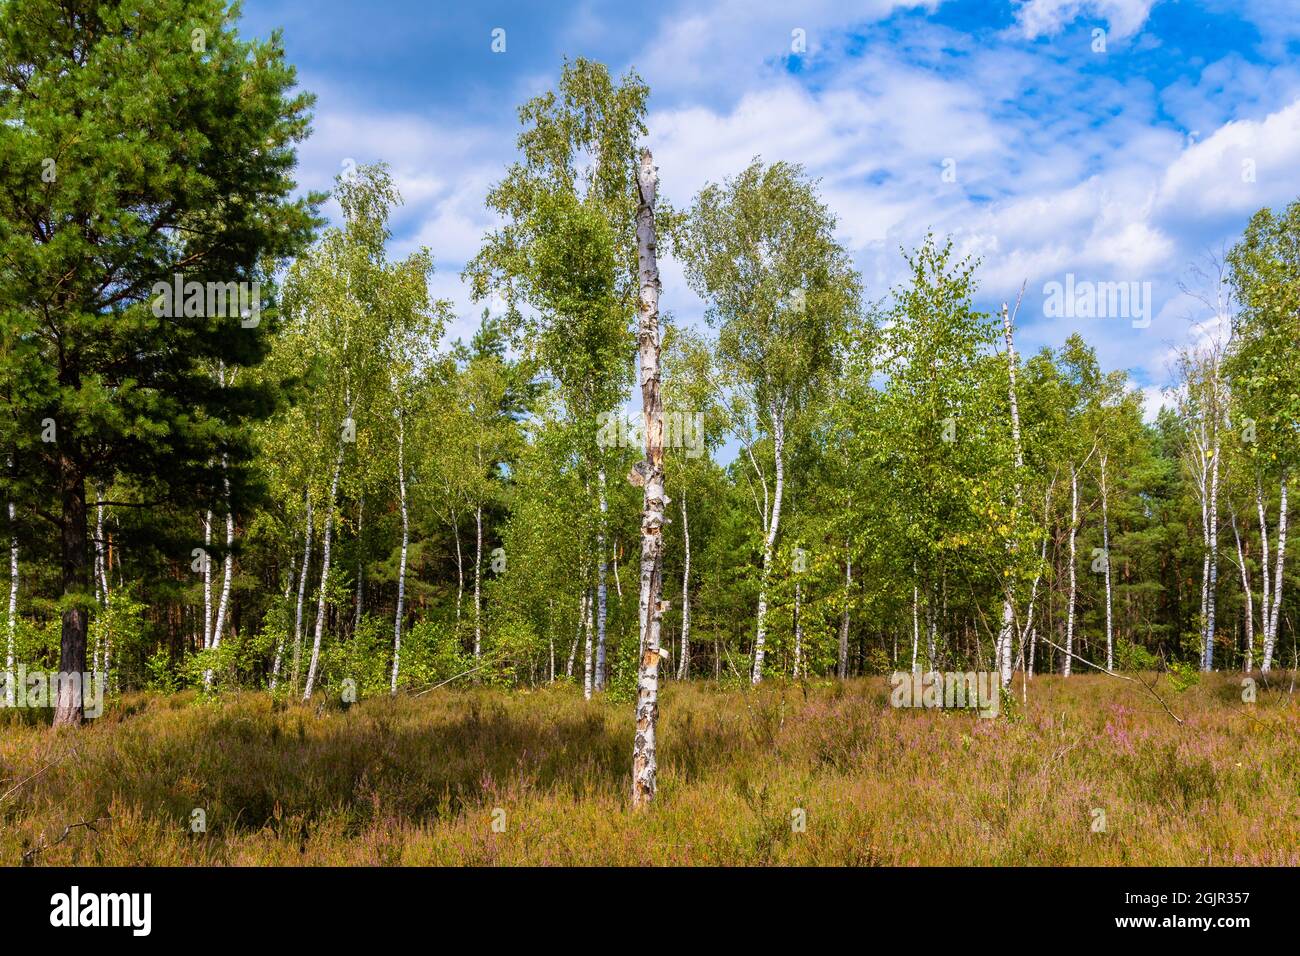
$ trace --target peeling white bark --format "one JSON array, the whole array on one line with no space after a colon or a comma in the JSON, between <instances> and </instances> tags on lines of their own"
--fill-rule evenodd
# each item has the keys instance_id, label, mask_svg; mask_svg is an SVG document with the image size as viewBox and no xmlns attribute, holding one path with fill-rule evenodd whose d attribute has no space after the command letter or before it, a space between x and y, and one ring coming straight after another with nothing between
<instances>
[{"instance_id":1,"label":"peeling white bark","mask_svg":"<svg viewBox=\"0 0 1300 956\"><path fill-rule=\"evenodd\" d=\"M633 750L631 803L634 809L648 805L655 797L657 769L656 744L661 622L666 603L662 601L663 524L667 497L664 490L664 421L660 377L661 338L659 324L659 277L655 215L657 175L649 149L643 149L638 174L639 201L636 218L639 275L638 328L639 375L642 391L645 455L641 476L644 484L640 572L639 624L642 652L639 663L635 737ZM761 643L756 653L755 674L760 673Z\"/></svg>"}]
</instances>

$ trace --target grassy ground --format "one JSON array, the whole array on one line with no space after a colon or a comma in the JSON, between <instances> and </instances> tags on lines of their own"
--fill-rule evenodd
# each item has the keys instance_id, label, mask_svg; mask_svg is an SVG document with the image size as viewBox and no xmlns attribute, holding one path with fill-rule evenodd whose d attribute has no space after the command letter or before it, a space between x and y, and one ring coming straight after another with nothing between
<instances>
[{"instance_id":1,"label":"grassy ground","mask_svg":"<svg viewBox=\"0 0 1300 956\"><path fill-rule=\"evenodd\" d=\"M6 712L0 738L0 863L108 865L251 864L1154 864L1299 865L1300 861L1300 710L1286 674L1276 674L1253 706L1241 704L1239 677L1218 674L1179 694L1161 679L1158 690L1184 722L1180 727L1141 686L1102 676L1035 677L1027 701L988 721L967 713L890 709L885 678L803 688L770 683L755 691L670 683L661 697L658 805L644 816L626 810L633 710L626 702L586 701L571 686L528 692L442 689L417 699L367 700L347 710L283 705L253 692L204 702L192 695L127 697L81 731L56 733ZM205 811L206 833L190 831L195 808ZM795 808L806 813L806 831L792 825Z\"/></svg>"}]
</instances>

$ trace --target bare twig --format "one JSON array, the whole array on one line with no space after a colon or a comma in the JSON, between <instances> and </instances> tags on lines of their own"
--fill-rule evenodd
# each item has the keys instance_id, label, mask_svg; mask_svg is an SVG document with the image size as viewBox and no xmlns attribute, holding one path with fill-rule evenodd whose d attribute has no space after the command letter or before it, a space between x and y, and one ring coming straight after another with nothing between
<instances>
[{"instance_id":1,"label":"bare twig","mask_svg":"<svg viewBox=\"0 0 1300 956\"><path fill-rule=\"evenodd\" d=\"M1053 642L1044 635L1040 635L1040 639L1051 646L1075 659L1108 675L1122 680L1139 683L1145 689L1159 702L1166 713L1180 725L1184 723L1183 719L1179 717L1171 710L1167 704L1155 691L1152 686L1137 678L1122 675L1093 663L1078 655L1068 651Z\"/></svg>"},{"instance_id":2,"label":"bare twig","mask_svg":"<svg viewBox=\"0 0 1300 956\"><path fill-rule=\"evenodd\" d=\"M94 824L106 819L111 819L110 815L106 814L89 821L80 821L66 825L58 839L51 842L45 842L24 852L22 858L22 866L29 866L37 854L60 844L66 840L73 830L79 827L84 827L94 832L98 832Z\"/></svg>"}]
</instances>

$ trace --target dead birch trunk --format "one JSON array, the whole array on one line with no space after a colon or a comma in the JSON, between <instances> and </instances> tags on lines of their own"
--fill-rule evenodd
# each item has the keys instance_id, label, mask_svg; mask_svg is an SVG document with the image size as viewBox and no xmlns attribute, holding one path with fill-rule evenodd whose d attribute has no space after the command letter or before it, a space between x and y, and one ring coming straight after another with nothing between
<instances>
[{"instance_id":1,"label":"dead birch trunk","mask_svg":"<svg viewBox=\"0 0 1300 956\"><path fill-rule=\"evenodd\" d=\"M1020 476L1023 466L1016 380L1017 362L1013 334L1013 318L1005 301L1002 306L1002 311L1009 377L1008 393L1015 466L1014 493L1014 513L1018 519L1021 506L1021 489ZM1002 689L1009 687L1012 675L1012 646L1015 629L1014 612L1014 577L1008 576L1004 591L1001 622L996 653ZM1016 547L1014 536L1008 549L1013 555ZM1016 310L1018 315L1019 301Z\"/></svg>"},{"instance_id":2,"label":"dead birch trunk","mask_svg":"<svg viewBox=\"0 0 1300 956\"><path fill-rule=\"evenodd\" d=\"M660 650L660 629L665 602L661 601L664 511L667 500L664 490L664 421L660 379L659 278L655 216L657 175L649 149L642 149L638 177L639 202L636 218L639 275L638 330L639 371L643 408L645 459L638 467L644 494L640 575L639 624L643 652L639 661L635 735L632 762L632 806L637 809L652 802L656 787L656 736ZM756 651L755 675L760 674L761 642Z\"/></svg>"}]
</instances>

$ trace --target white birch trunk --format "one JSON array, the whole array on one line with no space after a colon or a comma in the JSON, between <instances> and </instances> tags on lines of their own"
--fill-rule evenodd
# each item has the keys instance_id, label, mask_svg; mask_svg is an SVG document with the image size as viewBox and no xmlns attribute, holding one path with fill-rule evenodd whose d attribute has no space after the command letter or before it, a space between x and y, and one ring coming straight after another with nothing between
<instances>
[{"instance_id":1,"label":"white birch trunk","mask_svg":"<svg viewBox=\"0 0 1300 956\"><path fill-rule=\"evenodd\" d=\"M222 589L212 636L211 649L215 650L219 648L227 617L233 574L233 557L234 521L230 495L230 485L228 473L224 473L227 466L227 458L223 455L223 477L226 507L226 531ZM205 690L211 690L213 671L210 666L205 672Z\"/></svg>"},{"instance_id":2,"label":"white birch trunk","mask_svg":"<svg viewBox=\"0 0 1300 956\"><path fill-rule=\"evenodd\" d=\"M584 699L590 700L593 692L593 631L592 600L589 588L586 603L584 674Z\"/></svg>"},{"instance_id":3,"label":"white birch trunk","mask_svg":"<svg viewBox=\"0 0 1300 956\"><path fill-rule=\"evenodd\" d=\"M851 560L846 541L846 576L845 605L843 609L840 624L837 654L837 677L843 681L848 675L848 660L850 617L848 606L849 592L852 582L852 567Z\"/></svg>"},{"instance_id":4,"label":"white birch trunk","mask_svg":"<svg viewBox=\"0 0 1300 956\"><path fill-rule=\"evenodd\" d=\"M210 554L211 542L212 510L208 509L205 513L204 522L203 582L204 594L203 641L203 649L208 649L211 645L212 621L211 566Z\"/></svg>"},{"instance_id":5,"label":"white birch trunk","mask_svg":"<svg viewBox=\"0 0 1300 956\"><path fill-rule=\"evenodd\" d=\"M565 676L572 679L577 650L580 641L587 610L587 591L585 587L580 596L577 627L566 665Z\"/></svg>"},{"instance_id":6,"label":"white birch trunk","mask_svg":"<svg viewBox=\"0 0 1300 956\"><path fill-rule=\"evenodd\" d=\"M10 501L7 506L9 522L11 528L10 551L10 581L7 625L6 682L6 704L11 707L15 705L16 695L15 683L16 679L15 664L16 644L17 607L19 584L19 548L16 533L12 530L16 522L16 511L14 503Z\"/></svg>"},{"instance_id":7,"label":"white birch trunk","mask_svg":"<svg viewBox=\"0 0 1300 956\"><path fill-rule=\"evenodd\" d=\"M300 671L303 613L309 570L313 524L312 501L309 489L305 494L306 510L303 557L298 586L294 630L294 640L291 679L292 690L296 691ZM275 689L274 681L271 688Z\"/></svg>"},{"instance_id":8,"label":"white birch trunk","mask_svg":"<svg viewBox=\"0 0 1300 956\"><path fill-rule=\"evenodd\" d=\"M1231 524L1233 531L1242 583L1245 606L1244 610L1246 647L1244 671L1249 674L1253 669L1254 612L1253 603L1253 598L1248 569L1244 555L1244 551L1234 509L1231 513Z\"/></svg>"},{"instance_id":9,"label":"white birch trunk","mask_svg":"<svg viewBox=\"0 0 1300 956\"><path fill-rule=\"evenodd\" d=\"M1218 556L1217 514L1220 454L1219 441L1219 432L1216 421L1213 446L1208 507L1208 523L1207 527L1208 547L1207 557L1208 563L1208 571L1207 596L1203 660L1203 671L1213 671L1214 638L1215 634Z\"/></svg>"},{"instance_id":10,"label":"white birch trunk","mask_svg":"<svg viewBox=\"0 0 1300 956\"><path fill-rule=\"evenodd\" d=\"M919 672L919 612L918 608L919 600L918 588L914 579L912 607L913 627L912 656L912 665L911 669L914 674ZM915 563L912 574L915 580Z\"/></svg>"},{"instance_id":11,"label":"white birch trunk","mask_svg":"<svg viewBox=\"0 0 1300 956\"><path fill-rule=\"evenodd\" d=\"M303 701L311 699L314 688L326 617L327 593L332 553L332 535L338 488L344 450L342 441L340 441L330 486L323 537L322 564L313 645L304 692Z\"/></svg>"},{"instance_id":12,"label":"white birch trunk","mask_svg":"<svg viewBox=\"0 0 1300 956\"><path fill-rule=\"evenodd\" d=\"M1072 492L1071 519L1069 538L1069 583L1067 621L1063 675L1068 678L1071 674L1077 583L1076 543L1078 526L1078 490L1077 469L1071 464L1071 488Z\"/></svg>"},{"instance_id":13,"label":"white birch trunk","mask_svg":"<svg viewBox=\"0 0 1300 956\"><path fill-rule=\"evenodd\" d=\"M690 657L690 594L689 589L691 550L688 520L686 494L683 490L681 507L684 547L684 566L682 584L682 636L679 654L678 679L689 679Z\"/></svg>"},{"instance_id":14,"label":"white birch trunk","mask_svg":"<svg viewBox=\"0 0 1300 956\"><path fill-rule=\"evenodd\" d=\"M1103 454L1099 457L1102 512L1103 554L1105 594L1105 616L1106 664L1107 670L1113 670L1113 618L1112 583L1109 548L1108 507L1107 455Z\"/></svg>"},{"instance_id":15,"label":"white birch trunk","mask_svg":"<svg viewBox=\"0 0 1300 956\"><path fill-rule=\"evenodd\" d=\"M598 469L598 492L600 516L597 531L597 544L598 564L596 634L597 638L594 683L595 690L603 691L605 687L606 655L607 593L606 528L607 516L606 475L603 465Z\"/></svg>"},{"instance_id":16,"label":"white birch trunk","mask_svg":"<svg viewBox=\"0 0 1300 956\"><path fill-rule=\"evenodd\" d=\"M756 685L762 681L762 667L765 651L767 596L770 570L781 513L784 479L784 408L777 402L770 409L773 429L775 468L775 484L771 515L764 544L757 614L757 626L751 682Z\"/></svg>"},{"instance_id":17,"label":"white birch trunk","mask_svg":"<svg viewBox=\"0 0 1300 956\"><path fill-rule=\"evenodd\" d=\"M398 462L399 496L402 524L402 540L400 558L394 632L394 648L390 692L395 697L397 690L400 665L402 631L404 612L404 596L406 569L409 543L409 522L404 457L404 419L399 409L398 420Z\"/></svg>"},{"instance_id":18,"label":"white birch trunk","mask_svg":"<svg viewBox=\"0 0 1300 956\"><path fill-rule=\"evenodd\" d=\"M655 797L657 770L656 743L661 623L666 604L662 599L663 528L667 500L664 488L664 420L660 378L659 278L655 216L657 175L649 149L643 149L638 174L639 201L636 218L639 277L638 326L639 376L642 392L645 456L640 476L644 492L641 543L639 615L641 654L638 669L638 686L632 768L631 804L634 809L647 806ZM761 643L756 653L755 674L759 674Z\"/></svg>"},{"instance_id":19,"label":"white birch trunk","mask_svg":"<svg viewBox=\"0 0 1300 956\"><path fill-rule=\"evenodd\" d=\"M1014 512L1018 519L1021 506L1021 482L1020 475L1023 467L1017 390L1016 386L1017 360L1014 344L1012 320L1007 303L1003 302L1002 311L1009 377L1008 391L1015 469L1014 488ZM1009 687L1012 676L1012 647L1015 630L1013 601L1015 596L1013 578L1008 577L1005 587L1002 610L1002 617L996 652L1002 689ZM1016 544L1013 538L1009 550L1014 553Z\"/></svg>"},{"instance_id":20,"label":"white birch trunk","mask_svg":"<svg viewBox=\"0 0 1300 956\"><path fill-rule=\"evenodd\" d=\"M287 634L282 633L277 643L270 683L270 690L275 691L283 661L283 655ZM290 562L283 595L286 606L292 591L296 575L295 560L291 554Z\"/></svg>"},{"instance_id":21,"label":"white birch trunk","mask_svg":"<svg viewBox=\"0 0 1300 956\"><path fill-rule=\"evenodd\" d=\"M1272 589L1272 602L1269 612L1269 621L1264 643L1262 667L1262 673L1270 673L1275 649L1283 587L1283 580L1287 527L1288 497L1288 476L1283 472L1280 489L1280 505L1277 547L1274 564L1274 581Z\"/></svg>"},{"instance_id":22,"label":"white birch trunk","mask_svg":"<svg viewBox=\"0 0 1300 956\"><path fill-rule=\"evenodd\" d=\"M458 640L464 587L463 560L459 530L458 516L453 512L452 521L456 551L457 581L456 617Z\"/></svg>"},{"instance_id":23,"label":"white birch trunk","mask_svg":"<svg viewBox=\"0 0 1300 956\"><path fill-rule=\"evenodd\" d=\"M364 599L364 549L363 526L365 497L363 492L359 498L357 533L358 556L357 565L357 578L353 632L355 633L360 624L363 613Z\"/></svg>"},{"instance_id":24,"label":"white birch trunk","mask_svg":"<svg viewBox=\"0 0 1300 956\"><path fill-rule=\"evenodd\" d=\"M474 657L477 661L481 654L481 568L482 546L482 508L479 504L476 508L476 543L474 577Z\"/></svg>"}]
</instances>

